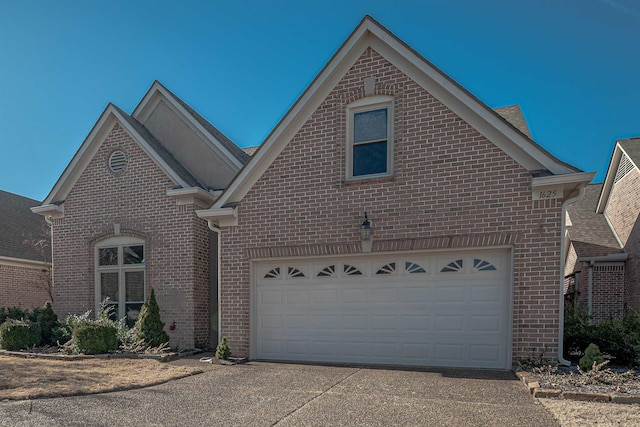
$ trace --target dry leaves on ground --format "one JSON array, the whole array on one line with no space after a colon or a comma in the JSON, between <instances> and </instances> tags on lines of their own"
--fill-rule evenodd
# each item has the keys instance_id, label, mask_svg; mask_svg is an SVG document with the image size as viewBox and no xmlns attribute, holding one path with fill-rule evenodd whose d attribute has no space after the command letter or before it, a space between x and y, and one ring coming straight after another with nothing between
<instances>
[{"instance_id":1,"label":"dry leaves on ground","mask_svg":"<svg viewBox=\"0 0 640 427\"><path fill-rule=\"evenodd\" d=\"M9 399L24 399L98 393L144 387L203 372L199 368L187 366L178 366L149 359L91 359L70 361L62 360L30 359L5 356L0 356L0 400Z\"/></svg>"},{"instance_id":2,"label":"dry leaves on ground","mask_svg":"<svg viewBox=\"0 0 640 427\"><path fill-rule=\"evenodd\" d=\"M562 427L577 427L594 426L603 427L636 426L640 425L640 405L632 404L629 405L625 404L590 402L556 399L538 399L554 416L558 421Z\"/></svg>"}]
</instances>

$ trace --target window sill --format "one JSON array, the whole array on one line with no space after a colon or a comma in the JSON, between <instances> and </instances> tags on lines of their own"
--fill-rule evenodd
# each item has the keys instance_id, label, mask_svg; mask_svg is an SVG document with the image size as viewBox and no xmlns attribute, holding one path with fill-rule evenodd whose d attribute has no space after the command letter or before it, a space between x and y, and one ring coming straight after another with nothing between
<instances>
[{"instance_id":1,"label":"window sill","mask_svg":"<svg viewBox=\"0 0 640 427\"><path fill-rule=\"evenodd\" d=\"M388 182L395 181L396 177L392 174L393 175L375 176L370 177L354 178L344 179L342 184L347 185L366 184L373 183Z\"/></svg>"}]
</instances>

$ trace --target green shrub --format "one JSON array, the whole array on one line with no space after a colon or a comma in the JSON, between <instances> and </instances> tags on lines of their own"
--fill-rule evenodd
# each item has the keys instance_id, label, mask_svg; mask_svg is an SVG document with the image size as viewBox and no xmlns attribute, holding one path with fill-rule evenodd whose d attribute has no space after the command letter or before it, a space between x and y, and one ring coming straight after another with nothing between
<instances>
[{"instance_id":1,"label":"green shrub","mask_svg":"<svg viewBox=\"0 0 640 427\"><path fill-rule=\"evenodd\" d=\"M232 354L231 349L227 343L227 339L226 336L223 336L220 343L218 344L216 348L215 357L222 360L229 358Z\"/></svg>"},{"instance_id":2,"label":"green shrub","mask_svg":"<svg viewBox=\"0 0 640 427\"><path fill-rule=\"evenodd\" d=\"M579 367L582 372L587 372L591 370L594 366L602 364L605 360L602 356L599 347L595 344L592 343L586 348L584 356L579 360Z\"/></svg>"},{"instance_id":3,"label":"green shrub","mask_svg":"<svg viewBox=\"0 0 640 427\"><path fill-rule=\"evenodd\" d=\"M74 327L72 338L74 346L77 352L85 354L98 354L116 351L118 348L117 328L113 325L103 324L96 322L83 322Z\"/></svg>"},{"instance_id":4,"label":"green shrub","mask_svg":"<svg viewBox=\"0 0 640 427\"><path fill-rule=\"evenodd\" d=\"M146 303L142 307L136 323L134 326L135 336L138 340L143 340L146 345L150 347L158 347L169 342L169 336L164 330L164 324L160 317L159 307L157 303L153 289L151 289L150 295Z\"/></svg>"},{"instance_id":5,"label":"green shrub","mask_svg":"<svg viewBox=\"0 0 640 427\"><path fill-rule=\"evenodd\" d=\"M20 320L25 320L29 318L29 314L28 310L24 310L18 307L11 307L7 308L3 307L0 307L0 324L4 323L7 319Z\"/></svg>"},{"instance_id":6,"label":"green shrub","mask_svg":"<svg viewBox=\"0 0 640 427\"><path fill-rule=\"evenodd\" d=\"M81 323L90 321L91 309L81 315L76 315L68 314L65 320L58 323L58 326L54 327L52 331L53 339L61 345L69 342L72 338L74 328Z\"/></svg>"},{"instance_id":7,"label":"green shrub","mask_svg":"<svg viewBox=\"0 0 640 427\"><path fill-rule=\"evenodd\" d=\"M39 344L40 336L40 329L39 324L24 320L9 319L0 325L0 348L12 351L15 351L35 346Z\"/></svg>"},{"instance_id":8,"label":"green shrub","mask_svg":"<svg viewBox=\"0 0 640 427\"><path fill-rule=\"evenodd\" d=\"M595 341L592 338L592 331L593 327L590 316L588 316L586 310L575 309L575 308L568 305L565 308L563 346L564 344L565 357L572 353L581 353L591 343Z\"/></svg>"},{"instance_id":9,"label":"green shrub","mask_svg":"<svg viewBox=\"0 0 640 427\"><path fill-rule=\"evenodd\" d=\"M43 308L36 308L31 315L31 321L40 325L41 333L40 343L44 345L56 344L56 338L54 334L54 330L59 324L57 316L53 310L51 302L46 302Z\"/></svg>"},{"instance_id":10,"label":"green shrub","mask_svg":"<svg viewBox=\"0 0 640 427\"><path fill-rule=\"evenodd\" d=\"M591 318L583 311L577 311L569 311L565 312L564 348L566 357L571 353L581 353L589 344L593 343L597 345L602 353L610 356L616 365L640 365L640 313L628 313L623 320L611 319L595 324L591 323Z\"/></svg>"}]
</instances>

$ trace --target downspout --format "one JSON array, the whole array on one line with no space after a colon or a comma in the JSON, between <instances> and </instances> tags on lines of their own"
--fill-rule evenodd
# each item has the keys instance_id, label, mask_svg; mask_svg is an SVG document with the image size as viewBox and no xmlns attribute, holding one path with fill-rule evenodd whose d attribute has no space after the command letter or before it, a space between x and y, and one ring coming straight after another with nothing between
<instances>
[{"instance_id":1,"label":"downspout","mask_svg":"<svg viewBox=\"0 0 640 427\"><path fill-rule=\"evenodd\" d=\"M560 299L559 322L558 361L561 365L570 366L571 362L563 358L564 321L564 271L566 263L566 252L565 247L566 241L565 237L566 229L566 210L568 205L582 198L586 191L586 187L581 187L578 196L568 199L562 204L561 219L561 251L560 286Z\"/></svg>"},{"instance_id":2,"label":"downspout","mask_svg":"<svg viewBox=\"0 0 640 427\"><path fill-rule=\"evenodd\" d=\"M587 297L588 313L589 317L591 317L593 313L592 303L593 283L593 270L595 262L592 259L589 263L588 268L588 287L587 291L588 293Z\"/></svg>"}]
</instances>

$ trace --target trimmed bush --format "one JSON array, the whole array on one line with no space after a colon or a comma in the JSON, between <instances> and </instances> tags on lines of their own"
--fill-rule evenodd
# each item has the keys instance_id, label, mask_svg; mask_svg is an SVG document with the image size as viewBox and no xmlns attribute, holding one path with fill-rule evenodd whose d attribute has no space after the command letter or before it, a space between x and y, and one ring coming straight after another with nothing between
<instances>
[{"instance_id":1,"label":"trimmed bush","mask_svg":"<svg viewBox=\"0 0 640 427\"><path fill-rule=\"evenodd\" d=\"M146 345L150 347L158 347L169 342L169 335L164 330L164 324L160 317L159 307L156 300L153 288L152 287L150 295L146 303L142 307L136 323L134 326L134 331L136 339L143 340Z\"/></svg>"},{"instance_id":2,"label":"trimmed bush","mask_svg":"<svg viewBox=\"0 0 640 427\"><path fill-rule=\"evenodd\" d=\"M112 352L118 350L117 328L112 325L102 324L95 322L83 322L74 327L72 340L77 352L85 354L98 354Z\"/></svg>"},{"instance_id":3,"label":"trimmed bush","mask_svg":"<svg viewBox=\"0 0 640 427\"><path fill-rule=\"evenodd\" d=\"M594 364L598 365L604 362L605 360L602 356L599 347L595 344L591 343L585 350L585 354L579 361L579 367L582 372L587 372L594 368Z\"/></svg>"},{"instance_id":4,"label":"trimmed bush","mask_svg":"<svg viewBox=\"0 0 640 427\"><path fill-rule=\"evenodd\" d=\"M40 338L40 328L38 324L23 320L9 319L0 325L0 348L12 351L15 351L38 345Z\"/></svg>"}]
</instances>

